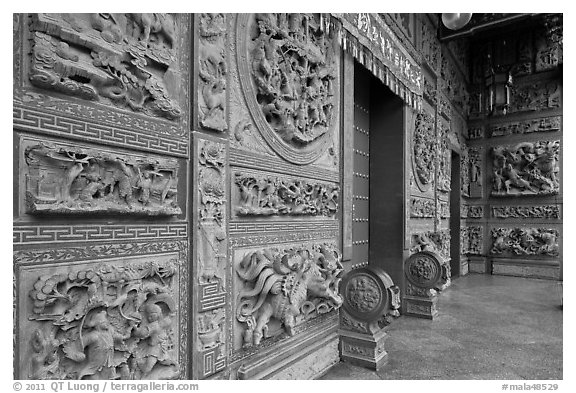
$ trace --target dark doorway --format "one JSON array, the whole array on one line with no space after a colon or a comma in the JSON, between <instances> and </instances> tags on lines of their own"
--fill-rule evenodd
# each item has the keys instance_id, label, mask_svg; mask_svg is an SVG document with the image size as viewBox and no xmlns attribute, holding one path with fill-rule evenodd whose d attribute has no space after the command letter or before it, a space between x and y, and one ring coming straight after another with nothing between
<instances>
[{"instance_id":1,"label":"dark doorway","mask_svg":"<svg viewBox=\"0 0 576 393\"><path fill-rule=\"evenodd\" d=\"M451 180L450 203L450 235L451 239L450 246L450 254L451 260L450 264L452 277L460 276L461 272L460 257L460 231L461 227L460 208L461 187L460 180L460 155L456 152L452 150L451 161Z\"/></svg>"},{"instance_id":2,"label":"dark doorway","mask_svg":"<svg viewBox=\"0 0 576 393\"><path fill-rule=\"evenodd\" d=\"M382 267L396 283L402 282L405 206L404 168L405 156L404 128L405 122L405 103L393 93L360 64L355 63L354 105L353 214L352 232L353 248L353 264L367 262L371 265Z\"/></svg>"}]
</instances>

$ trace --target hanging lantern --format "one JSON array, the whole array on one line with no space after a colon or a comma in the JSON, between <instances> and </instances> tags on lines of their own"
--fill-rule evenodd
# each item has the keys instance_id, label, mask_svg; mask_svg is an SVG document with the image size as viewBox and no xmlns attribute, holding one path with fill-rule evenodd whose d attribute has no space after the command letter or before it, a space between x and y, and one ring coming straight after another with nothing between
<instances>
[{"instance_id":1,"label":"hanging lantern","mask_svg":"<svg viewBox=\"0 0 576 393\"><path fill-rule=\"evenodd\" d=\"M497 73L492 70L485 79L487 91L487 105L486 105L490 115L505 115L509 109L510 101L510 96L512 85L512 76L510 72L501 72Z\"/></svg>"},{"instance_id":2,"label":"hanging lantern","mask_svg":"<svg viewBox=\"0 0 576 393\"><path fill-rule=\"evenodd\" d=\"M463 28L471 19L473 13L442 13L442 21L444 25L449 29L453 30L457 30Z\"/></svg>"}]
</instances>

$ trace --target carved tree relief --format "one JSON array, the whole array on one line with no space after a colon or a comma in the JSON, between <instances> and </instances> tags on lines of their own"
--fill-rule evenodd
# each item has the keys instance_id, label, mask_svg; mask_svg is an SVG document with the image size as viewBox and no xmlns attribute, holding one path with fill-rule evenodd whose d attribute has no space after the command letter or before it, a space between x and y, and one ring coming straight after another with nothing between
<instances>
[{"instance_id":1,"label":"carved tree relief","mask_svg":"<svg viewBox=\"0 0 576 393\"><path fill-rule=\"evenodd\" d=\"M250 111L258 128L267 142L282 157L296 164L308 164L322 155L331 144L333 131L337 125L338 107L338 62L332 37L320 28L319 18L314 14L268 14L240 15L238 21L238 40L239 74Z\"/></svg>"},{"instance_id":2,"label":"carved tree relief","mask_svg":"<svg viewBox=\"0 0 576 393\"><path fill-rule=\"evenodd\" d=\"M177 322L176 314L178 310L176 293L178 268L177 260L134 262L122 266L104 263L95 267L71 268L39 277L33 285L30 295L33 301L33 308L29 320L35 321L33 333L29 338L29 371L27 377L37 379L171 379L179 377Z\"/></svg>"},{"instance_id":3,"label":"carved tree relief","mask_svg":"<svg viewBox=\"0 0 576 393\"><path fill-rule=\"evenodd\" d=\"M244 346L259 345L262 339L267 337L269 320L273 318L282 323L287 334L294 335L296 326L304 320L329 312L341 306L342 299L338 292L338 284L342 273L341 256L332 244L315 244L281 248L268 248L247 253L244 257L235 263L234 268L243 284L238 294L236 306L236 316L239 322L246 325L243 335Z\"/></svg>"},{"instance_id":4,"label":"carved tree relief","mask_svg":"<svg viewBox=\"0 0 576 393\"><path fill-rule=\"evenodd\" d=\"M491 254L532 255L539 255L557 257L559 254L559 246L558 242L559 232L557 229L538 228L494 228L491 230L492 242Z\"/></svg>"},{"instance_id":5,"label":"carved tree relief","mask_svg":"<svg viewBox=\"0 0 576 393\"><path fill-rule=\"evenodd\" d=\"M176 215L182 213L177 201L178 164L175 159L144 157L105 152L97 149L90 149L52 144L38 143L25 147L26 177L26 196L27 212L31 214L64 214L109 213L137 215Z\"/></svg>"},{"instance_id":6,"label":"carved tree relief","mask_svg":"<svg viewBox=\"0 0 576 393\"><path fill-rule=\"evenodd\" d=\"M425 112L417 114L415 122L415 127L413 141L413 166L416 182L421 191L425 191L429 189L433 181L435 167L437 143L435 138L434 121L433 116Z\"/></svg>"},{"instance_id":7,"label":"carved tree relief","mask_svg":"<svg viewBox=\"0 0 576 393\"><path fill-rule=\"evenodd\" d=\"M492 148L493 168L492 181L493 179L492 195L497 196L526 195L546 195L557 194L559 190L559 141L541 141L539 142L524 142L512 147L500 146Z\"/></svg>"},{"instance_id":8,"label":"carved tree relief","mask_svg":"<svg viewBox=\"0 0 576 393\"><path fill-rule=\"evenodd\" d=\"M199 24L199 71L200 85L198 93L200 116L200 124L206 128L218 131L223 131L228 128L226 116L226 102L227 72L226 57L225 53L226 47L226 22L225 15L220 13L207 14L205 13L200 15Z\"/></svg>"},{"instance_id":9,"label":"carved tree relief","mask_svg":"<svg viewBox=\"0 0 576 393\"><path fill-rule=\"evenodd\" d=\"M266 175L252 175L240 173L236 173L235 180L239 199L236 211L239 216L262 216L285 215L296 216L301 215L333 217L338 211L340 186L302 180L288 180Z\"/></svg>"},{"instance_id":10,"label":"carved tree relief","mask_svg":"<svg viewBox=\"0 0 576 393\"><path fill-rule=\"evenodd\" d=\"M33 85L89 100L99 101L135 111L172 120L180 118L183 113L176 99L180 81L176 58L176 38L177 30L174 16L167 14L96 13L92 14L33 14L31 18L32 34L32 48L29 78Z\"/></svg>"}]
</instances>

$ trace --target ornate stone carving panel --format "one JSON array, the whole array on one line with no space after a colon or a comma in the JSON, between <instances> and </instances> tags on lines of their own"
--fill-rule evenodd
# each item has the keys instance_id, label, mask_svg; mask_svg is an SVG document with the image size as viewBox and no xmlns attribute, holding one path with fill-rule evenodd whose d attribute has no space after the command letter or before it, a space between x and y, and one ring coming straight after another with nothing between
<instances>
[{"instance_id":1,"label":"ornate stone carving panel","mask_svg":"<svg viewBox=\"0 0 576 393\"><path fill-rule=\"evenodd\" d=\"M443 121L439 121L437 132L438 132L438 153L437 157L438 161L437 166L437 190L445 193L451 191L451 150L448 145L450 129Z\"/></svg>"},{"instance_id":2,"label":"ornate stone carving panel","mask_svg":"<svg viewBox=\"0 0 576 393\"><path fill-rule=\"evenodd\" d=\"M236 297L234 306L237 322L234 332L235 350L241 347L258 346L264 339L284 333L290 336L294 335L296 326L306 321L341 307L342 300L338 292L338 285L342 271L341 256L334 243L326 243L311 243L296 245L288 245L270 248L246 249L237 249L234 254L234 273L236 277Z\"/></svg>"},{"instance_id":3,"label":"ornate stone carving panel","mask_svg":"<svg viewBox=\"0 0 576 393\"><path fill-rule=\"evenodd\" d=\"M436 106L437 102L437 95L436 82L432 80L425 76L424 80L423 95L426 100L434 107Z\"/></svg>"},{"instance_id":4,"label":"ornate stone carving panel","mask_svg":"<svg viewBox=\"0 0 576 393\"><path fill-rule=\"evenodd\" d=\"M415 218L434 218L435 214L436 208L434 200L430 199L421 198L415 197L411 197L410 202L410 217Z\"/></svg>"},{"instance_id":5,"label":"ornate stone carving panel","mask_svg":"<svg viewBox=\"0 0 576 393\"><path fill-rule=\"evenodd\" d=\"M334 217L338 209L340 189L338 185L315 181L300 179L293 179L261 173L250 173L236 172L234 182L234 212L239 216L317 216Z\"/></svg>"},{"instance_id":6,"label":"ornate stone carving panel","mask_svg":"<svg viewBox=\"0 0 576 393\"><path fill-rule=\"evenodd\" d=\"M238 17L237 28L237 53L239 65L239 76L249 108L258 129L266 141L276 153L287 160L296 164L308 164L319 158L331 145L334 131L338 123L339 103L338 58L332 34L322 30L317 16L309 14L242 14Z\"/></svg>"},{"instance_id":7,"label":"ornate stone carving panel","mask_svg":"<svg viewBox=\"0 0 576 393\"><path fill-rule=\"evenodd\" d=\"M461 205L461 218L483 218L484 216L484 207L481 205Z\"/></svg>"},{"instance_id":8,"label":"ornate stone carving panel","mask_svg":"<svg viewBox=\"0 0 576 393\"><path fill-rule=\"evenodd\" d=\"M558 245L559 232L557 229L545 228L491 228L492 245L490 252L493 255L500 255L504 256L508 255L525 256L544 256L555 257L559 256L559 243Z\"/></svg>"},{"instance_id":9,"label":"ornate stone carving panel","mask_svg":"<svg viewBox=\"0 0 576 393\"><path fill-rule=\"evenodd\" d=\"M505 219L510 218L533 218L556 219L560 219L560 209L559 205L533 205L529 206L492 206L492 216L495 218Z\"/></svg>"},{"instance_id":10,"label":"ornate stone carving panel","mask_svg":"<svg viewBox=\"0 0 576 393\"><path fill-rule=\"evenodd\" d=\"M432 70L437 71L439 62L440 54L440 46L439 42L437 38L436 30L432 23L428 19L425 15L421 15L418 19L421 23L421 32L420 49L425 60L430 66Z\"/></svg>"},{"instance_id":11,"label":"ornate stone carving panel","mask_svg":"<svg viewBox=\"0 0 576 393\"><path fill-rule=\"evenodd\" d=\"M195 293L197 307L194 322L196 327L195 348L198 354L193 373L195 378L205 378L226 368L227 363L226 350L227 346L226 333L228 315L225 310L228 289L227 264L228 259L227 210L226 163L227 157L225 144L211 139L202 139L195 133L195 156L196 160L195 179L198 191L195 207L195 252L196 275L194 279L197 286Z\"/></svg>"},{"instance_id":12,"label":"ornate stone carving panel","mask_svg":"<svg viewBox=\"0 0 576 393\"><path fill-rule=\"evenodd\" d=\"M425 111L416 115L415 120L415 127L413 139L412 153L414 177L419 189L424 192L429 189L433 181L435 170L437 144L435 134L435 126L434 117Z\"/></svg>"},{"instance_id":13,"label":"ornate stone carving panel","mask_svg":"<svg viewBox=\"0 0 576 393\"><path fill-rule=\"evenodd\" d=\"M26 210L28 214L117 214L153 216L162 215L177 215L182 213L177 201L178 161L173 159L115 152L69 144L46 142L26 139L22 143L25 192Z\"/></svg>"},{"instance_id":14,"label":"ornate stone carving panel","mask_svg":"<svg viewBox=\"0 0 576 393\"><path fill-rule=\"evenodd\" d=\"M559 155L560 141L540 141L538 142L523 142L513 146L501 146L493 147L491 151L493 160L492 189L491 195L496 196L535 195L553 195L559 193Z\"/></svg>"},{"instance_id":15,"label":"ornate stone carving panel","mask_svg":"<svg viewBox=\"0 0 576 393\"><path fill-rule=\"evenodd\" d=\"M483 247L483 227L479 226L468 226L461 228L460 251L462 255L481 255Z\"/></svg>"},{"instance_id":16,"label":"ornate stone carving panel","mask_svg":"<svg viewBox=\"0 0 576 393\"><path fill-rule=\"evenodd\" d=\"M524 111L537 111L558 108L560 107L561 91L560 84L555 81L542 81L534 83L519 85L512 88L510 109L508 113L512 113Z\"/></svg>"},{"instance_id":17,"label":"ornate stone carving panel","mask_svg":"<svg viewBox=\"0 0 576 393\"><path fill-rule=\"evenodd\" d=\"M178 100L182 81L177 59L177 41L179 29L174 15L169 14L97 14L33 14L31 18L31 64L28 77L31 83L36 86L89 100L96 101L152 116L175 120L184 115Z\"/></svg>"},{"instance_id":18,"label":"ornate stone carving panel","mask_svg":"<svg viewBox=\"0 0 576 393\"><path fill-rule=\"evenodd\" d=\"M553 69L563 62L563 15L554 14L546 17L544 30L538 33L535 44L536 50L536 57L535 66L536 72Z\"/></svg>"},{"instance_id":19,"label":"ornate stone carving panel","mask_svg":"<svg viewBox=\"0 0 576 393\"><path fill-rule=\"evenodd\" d=\"M483 194L483 183L484 153L484 149L480 146L475 147L469 147L468 152L466 166L461 170L469 172L467 178L469 187L468 194L471 198L480 198Z\"/></svg>"},{"instance_id":20,"label":"ornate stone carving panel","mask_svg":"<svg viewBox=\"0 0 576 393\"><path fill-rule=\"evenodd\" d=\"M561 116L554 116L556 117L551 117L527 120L519 122L501 124L490 126L488 129L488 133L490 137L506 136L520 134L527 134L537 132L543 132L556 131L560 130L561 124Z\"/></svg>"},{"instance_id":21,"label":"ornate stone carving panel","mask_svg":"<svg viewBox=\"0 0 576 393\"><path fill-rule=\"evenodd\" d=\"M180 286L180 266L186 260L180 260L176 254L159 255L93 262L84 262L71 265L50 265L21 267L18 274L19 344L18 351L19 355L20 379L173 379L180 376L184 354L180 354L180 341L186 338L180 336L179 306Z\"/></svg>"},{"instance_id":22,"label":"ornate stone carving panel","mask_svg":"<svg viewBox=\"0 0 576 393\"><path fill-rule=\"evenodd\" d=\"M198 92L199 122L202 127L217 131L223 131L228 128L226 114L226 104L227 78L228 68L226 58L226 45L227 33L226 14L218 13L208 14L204 13L199 16L199 85Z\"/></svg>"}]
</instances>

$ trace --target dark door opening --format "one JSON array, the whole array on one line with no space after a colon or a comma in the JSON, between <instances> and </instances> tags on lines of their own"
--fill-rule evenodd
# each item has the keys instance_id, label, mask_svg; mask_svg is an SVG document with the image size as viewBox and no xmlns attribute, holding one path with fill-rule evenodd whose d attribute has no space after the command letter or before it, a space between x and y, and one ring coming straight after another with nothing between
<instances>
[{"instance_id":1,"label":"dark door opening","mask_svg":"<svg viewBox=\"0 0 576 393\"><path fill-rule=\"evenodd\" d=\"M452 150L451 161L451 180L450 203L450 235L451 239L450 244L450 254L451 260L450 264L452 277L460 276L461 272L460 253L460 232L461 228L460 207L461 190L460 179L460 155L456 152Z\"/></svg>"},{"instance_id":2,"label":"dark door opening","mask_svg":"<svg viewBox=\"0 0 576 393\"><path fill-rule=\"evenodd\" d=\"M403 275L402 271L403 261L405 193L404 182L405 147L404 143L405 103L393 93L360 64L355 63L354 105L353 214L352 232L353 248L353 264L366 263L383 268L396 283L401 283Z\"/></svg>"}]
</instances>

